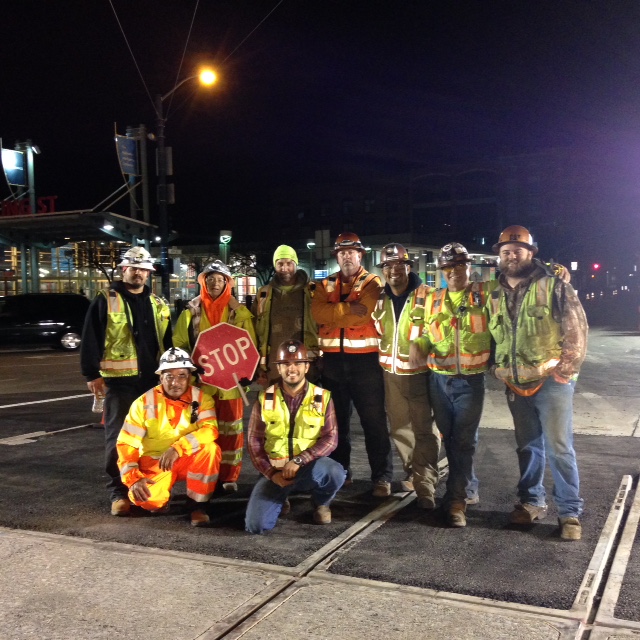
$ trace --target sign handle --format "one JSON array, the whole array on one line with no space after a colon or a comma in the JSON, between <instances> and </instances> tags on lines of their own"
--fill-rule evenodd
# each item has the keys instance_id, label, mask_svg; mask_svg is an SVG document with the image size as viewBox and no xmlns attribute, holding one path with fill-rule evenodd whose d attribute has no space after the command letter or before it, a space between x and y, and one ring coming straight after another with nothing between
<instances>
[{"instance_id":1,"label":"sign handle","mask_svg":"<svg viewBox=\"0 0 640 640\"><path fill-rule=\"evenodd\" d=\"M249 406L249 403L247 397L243 388L240 384L236 373L234 371L232 375L232 376L241 395L245 406Z\"/></svg>"}]
</instances>

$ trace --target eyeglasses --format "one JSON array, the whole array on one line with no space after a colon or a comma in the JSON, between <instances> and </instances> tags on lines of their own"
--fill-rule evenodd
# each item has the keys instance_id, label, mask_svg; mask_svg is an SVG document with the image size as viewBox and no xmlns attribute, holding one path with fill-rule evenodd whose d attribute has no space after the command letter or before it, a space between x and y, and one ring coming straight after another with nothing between
<instances>
[{"instance_id":1,"label":"eyeglasses","mask_svg":"<svg viewBox=\"0 0 640 640\"><path fill-rule=\"evenodd\" d=\"M174 374L170 374L166 373L168 374L164 374L164 378L168 383L172 383L176 381L181 382L183 382L188 381L190 376L187 374L180 374L177 376L172 375Z\"/></svg>"},{"instance_id":2,"label":"eyeglasses","mask_svg":"<svg viewBox=\"0 0 640 640\"><path fill-rule=\"evenodd\" d=\"M441 269L445 272L450 272L454 270L466 270L467 266L467 265L466 261L465 263L458 263L454 265L443 266Z\"/></svg>"}]
</instances>

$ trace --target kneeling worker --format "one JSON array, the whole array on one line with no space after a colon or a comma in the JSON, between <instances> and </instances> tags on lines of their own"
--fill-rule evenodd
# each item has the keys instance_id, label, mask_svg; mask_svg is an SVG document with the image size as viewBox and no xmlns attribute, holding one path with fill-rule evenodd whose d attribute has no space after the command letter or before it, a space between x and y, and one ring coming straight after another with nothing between
<instances>
[{"instance_id":1,"label":"kneeling worker","mask_svg":"<svg viewBox=\"0 0 640 640\"><path fill-rule=\"evenodd\" d=\"M308 382L305 377L309 369L309 356L305 345L296 340L287 340L280 345L275 363L282 380L261 392L253 409L248 428L248 448L253 464L262 475L252 491L246 514L246 531L259 534L274 527L291 491L311 491L315 508L313 519L316 524L329 524L331 520L330 503L344 483L346 472L341 464L327 457L337 446L337 426L335 413L329 392Z\"/></svg>"},{"instance_id":2,"label":"kneeling worker","mask_svg":"<svg viewBox=\"0 0 640 640\"><path fill-rule=\"evenodd\" d=\"M151 389L133 402L117 439L118 463L123 483L129 488L129 497L132 503L152 512L165 511L168 507L172 488L176 481L186 480L187 504L192 526L201 526L210 522L205 507L216 488L222 452L215 442L218 432L213 398L190 384L191 373L196 369L187 353L179 348L171 348L161 356L158 371L161 384Z\"/></svg>"}]
</instances>

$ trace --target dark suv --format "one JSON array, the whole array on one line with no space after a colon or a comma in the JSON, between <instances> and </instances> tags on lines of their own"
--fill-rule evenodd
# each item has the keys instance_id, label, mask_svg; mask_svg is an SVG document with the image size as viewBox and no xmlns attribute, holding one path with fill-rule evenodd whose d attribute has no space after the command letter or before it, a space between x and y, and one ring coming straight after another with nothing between
<instances>
[{"instance_id":1,"label":"dark suv","mask_svg":"<svg viewBox=\"0 0 640 640\"><path fill-rule=\"evenodd\" d=\"M49 345L67 350L79 349L84 321L90 303L84 296L76 294L39 293L10 296L0 296L0 347Z\"/></svg>"}]
</instances>

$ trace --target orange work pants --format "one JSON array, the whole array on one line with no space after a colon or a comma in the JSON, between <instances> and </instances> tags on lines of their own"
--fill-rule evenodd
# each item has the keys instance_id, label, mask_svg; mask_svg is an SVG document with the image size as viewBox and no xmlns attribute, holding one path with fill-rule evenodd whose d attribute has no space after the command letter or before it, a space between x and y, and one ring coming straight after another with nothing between
<instances>
[{"instance_id":1,"label":"orange work pants","mask_svg":"<svg viewBox=\"0 0 640 640\"><path fill-rule=\"evenodd\" d=\"M204 445L195 453L189 456L182 456L175 462L171 471L162 471L159 466L159 460L149 456L142 456L139 460L139 469L152 484L147 484L152 496L146 501L140 502L135 500L130 490L129 497L132 503L147 510L156 510L161 508L169 502L172 488L177 481L186 480L187 496L198 503L205 503L210 499L215 489L218 478L221 456L221 451L216 443L209 443Z\"/></svg>"},{"instance_id":2,"label":"orange work pants","mask_svg":"<svg viewBox=\"0 0 640 640\"><path fill-rule=\"evenodd\" d=\"M214 397L215 407L218 424L219 435L216 441L222 450L222 456L219 478L221 482L237 482L241 471L244 439L243 430L243 402L241 398L235 399L222 399Z\"/></svg>"}]
</instances>

